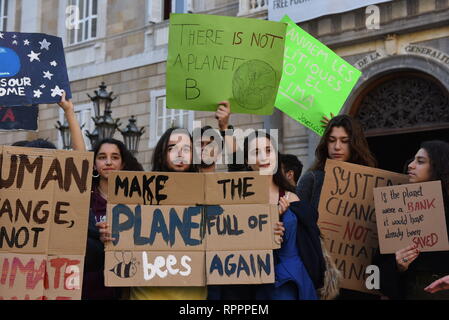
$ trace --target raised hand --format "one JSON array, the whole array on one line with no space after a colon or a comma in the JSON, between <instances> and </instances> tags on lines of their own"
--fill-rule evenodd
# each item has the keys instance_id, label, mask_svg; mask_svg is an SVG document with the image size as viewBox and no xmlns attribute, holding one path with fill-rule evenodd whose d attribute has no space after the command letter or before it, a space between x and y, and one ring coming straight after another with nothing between
<instances>
[{"instance_id":1,"label":"raised hand","mask_svg":"<svg viewBox=\"0 0 449 320\"><path fill-rule=\"evenodd\" d=\"M72 143L72 149L75 151L86 151L86 148L83 136L81 130L81 128L76 117L73 103L69 100L66 99L66 94L64 90L61 100L58 104L64 111L65 116L69 125Z\"/></svg>"},{"instance_id":2,"label":"raised hand","mask_svg":"<svg viewBox=\"0 0 449 320\"><path fill-rule=\"evenodd\" d=\"M66 100L66 94L64 90L61 99L61 100L58 104L64 111L65 113L69 112L74 111L74 107L73 103L69 100Z\"/></svg>"},{"instance_id":3,"label":"raised hand","mask_svg":"<svg viewBox=\"0 0 449 320\"><path fill-rule=\"evenodd\" d=\"M221 102L220 102L217 110L215 114L215 117L218 121L219 128L222 132L228 128L229 120L231 114L231 110L230 103L227 101L223 101Z\"/></svg>"},{"instance_id":4,"label":"raised hand","mask_svg":"<svg viewBox=\"0 0 449 320\"><path fill-rule=\"evenodd\" d=\"M323 116L322 120L319 121L322 123L321 127L326 128L329 122L335 115L332 113L330 113L330 118L328 118L325 116Z\"/></svg>"}]
</instances>

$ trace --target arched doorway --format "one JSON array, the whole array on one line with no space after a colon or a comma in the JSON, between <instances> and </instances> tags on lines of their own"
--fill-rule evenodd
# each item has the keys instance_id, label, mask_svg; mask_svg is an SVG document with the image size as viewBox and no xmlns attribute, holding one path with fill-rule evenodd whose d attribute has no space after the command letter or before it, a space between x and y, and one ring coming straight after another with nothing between
<instances>
[{"instance_id":1,"label":"arched doorway","mask_svg":"<svg viewBox=\"0 0 449 320\"><path fill-rule=\"evenodd\" d=\"M362 89L354 100L349 113L360 120L364 129L371 149L379 162L379 168L402 173L405 161L413 157L422 141L438 139L449 142L449 93L445 86L432 76L421 71L402 69L402 70L388 73L374 79Z\"/></svg>"}]
</instances>

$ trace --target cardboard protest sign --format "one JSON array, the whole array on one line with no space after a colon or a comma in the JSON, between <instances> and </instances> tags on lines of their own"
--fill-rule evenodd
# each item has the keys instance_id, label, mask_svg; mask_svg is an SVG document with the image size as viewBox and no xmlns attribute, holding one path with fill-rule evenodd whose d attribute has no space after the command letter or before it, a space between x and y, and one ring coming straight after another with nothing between
<instances>
[{"instance_id":1,"label":"cardboard protest sign","mask_svg":"<svg viewBox=\"0 0 449 320\"><path fill-rule=\"evenodd\" d=\"M163 205L167 204L176 205L192 205L203 202L204 196L204 176L197 173L176 173L154 172L135 172L127 171L125 172L112 172L108 181L109 185L108 190L109 190L108 203L123 204Z\"/></svg>"},{"instance_id":2,"label":"cardboard protest sign","mask_svg":"<svg viewBox=\"0 0 449 320\"><path fill-rule=\"evenodd\" d=\"M43 300L45 295L44 294L45 289L43 280L45 275L46 269L47 255L32 255L26 254L0 253L0 266L2 282L0 284L0 300Z\"/></svg>"},{"instance_id":3,"label":"cardboard protest sign","mask_svg":"<svg viewBox=\"0 0 449 320\"><path fill-rule=\"evenodd\" d=\"M92 153L0 146L0 265L4 281L0 281L0 297L6 299L16 297L20 299L80 299L81 295L82 272L84 263L85 242L79 239L87 239L87 228L90 198L92 167ZM46 284L44 278L55 279Z\"/></svg>"},{"instance_id":4,"label":"cardboard protest sign","mask_svg":"<svg viewBox=\"0 0 449 320\"><path fill-rule=\"evenodd\" d=\"M256 204L254 205L236 205L206 206L205 230L206 236L206 247L208 251L228 250L271 249L278 247L274 238L272 217L278 215L277 205L270 205Z\"/></svg>"},{"instance_id":5,"label":"cardboard protest sign","mask_svg":"<svg viewBox=\"0 0 449 320\"><path fill-rule=\"evenodd\" d=\"M257 204L251 205L238 205L206 206L206 213L206 260L207 284L251 284L274 283L274 263L272 250L281 246L275 242L273 230L275 221L278 217L277 205Z\"/></svg>"},{"instance_id":6,"label":"cardboard protest sign","mask_svg":"<svg viewBox=\"0 0 449 320\"><path fill-rule=\"evenodd\" d=\"M275 281L274 274L274 269L273 252L270 250L258 250L234 251L217 251L219 252L209 251L206 254L206 261L207 283L216 285L223 284L237 283L244 284L253 284L272 283Z\"/></svg>"},{"instance_id":7,"label":"cardboard protest sign","mask_svg":"<svg viewBox=\"0 0 449 320\"><path fill-rule=\"evenodd\" d=\"M280 247L275 241L273 226L279 219L277 206L267 204L268 184L265 177L259 179L249 173L227 174L193 174L173 173L141 172L114 172L108 180L115 183L109 185L107 219L111 226L111 231L114 241L106 245L105 282L107 286L201 286L214 283L259 283L274 282L274 269L272 249ZM218 205L206 206L207 193L217 189L217 181L227 180L236 181L245 177L252 178L247 181L247 191L254 192L254 199L261 199L262 204ZM157 183L159 177L165 177L161 185L165 188L151 189L154 196L163 194L167 196L157 205L143 204L142 193L136 198L130 194L132 187L137 194L137 185L142 181L150 181L147 177L153 177L151 182L141 184L152 188L150 183ZM183 180L191 181L194 186L198 180L202 184L191 197L190 204L178 205L179 199L185 196L184 189L179 186L189 187ZM239 266L236 274L232 275L227 271L225 276L220 275L218 260L223 257L223 265L226 269L233 268L230 254L239 256L238 260ZM252 269L244 269L246 261ZM211 255L213 259L206 261L207 255ZM211 278L206 273L207 269L211 271ZM206 184L213 184L209 190ZM225 203L227 197L222 197ZM147 203L153 202L146 199Z\"/></svg>"},{"instance_id":8,"label":"cardboard protest sign","mask_svg":"<svg viewBox=\"0 0 449 320\"><path fill-rule=\"evenodd\" d=\"M0 131L20 130L33 131L38 131L38 108L37 104L32 106L24 106L12 107L0 106Z\"/></svg>"},{"instance_id":9,"label":"cardboard protest sign","mask_svg":"<svg viewBox=\"0 0 449 320\"><path fill-rule=\"evenodd\" d=\"M271 115L282 72L282 65L284 48L285 24L255 19L238 18L221 16L190 14L170 14L170 20L167 68L167 108L207 111L216 111L219 102L225 100L230 101L233 113L248 113L262 115Z\"/></svg>"},{"instance_id":10,"label":"cardboard protest sign","mask_svg":"<svg viewBox=\"0 0 449 320\"><path fill-rule=\"evenodd\" d=\"M287 23L284 57L284 67L278 93L276 99L275 106L290 117L322 136L324 132L320 122L324 115L329 116L331 112L335 115L339 113L345 101L361 75L361 72L341 58L330 49L295 24L289 17L285 16L281 21Z\"/></svg>"},{"instance_id":11,"label":"cardboard protest sign","mask_svg":"<svg viewBox=\"0 0 449 320\"><path fill-rule=\"evenodd\" d=\"M205 259L204 252L205 248L203 226L203 208L199 206L186 207L178 206L127 205L123 204L108 204L107 221L111 221L112 227L112 237L116 239L105 247L106 253L105 276L106 284L113 286L197 286L205 285L204 272ZM184 271L180 271L180 266L185 267Z\"/></svg>"},{"instance_id":12,"label":"cardboard protest sign","mask_svg":"<svg viewBox=\"0 0 449 320\"><path fill-rule=\"evenodd\" d=\"M202 202L204 197L204 177L198 174L180 173L138 172L113 172L109 179L107 221L111 221L112 233L116 240L105 247L105 284L113 286L202 286L206 282L203 276L205 259L202 229L203 214L202 207L194 205ZM175 268L174 260L186 268L183 272ZM155 266L154 261L158 261L159 270ZM192 204L192 206L182 206L178 204ZM165 272L160 270L166 268Z\"/></svg>"},{"instance_id":13,"label":"cardboard protest sign","mask_svg":"<svg viewBox=\"0 0 449 320\"><path fill-rule=\"evenodd\" d=\"M66 92L67 99L71 99L71 94L67 72L62 39L51 35L36 33L0 32L0 105L9 106L19 106L56 103L61 100L62 90Z\"/></svg>"},{"instance_id":14,"label":"cardboard protest sign","mask_svg":"<svg viewBox=\"0 0 449 320\"><path fill-rule=\"evenodd\" d=\"M205 271L205 259L204 252L166 251L106 251L105 256L105 284L117 287L142 286L205 286L206 284L204 275Z\"/></svg>"},{"instance_id":15,"label":"cardboard protest sign","mask_svg":"<svg viewBox=\"0 0 449 320\"><path fill-rule=\"evenodd\" d=\"M417 245L419 250L424 252L429 251L440 251L449 250L449 245L447 231L445 214L441 186L441 181L434 181L430 182L409 184L398 186L374 188L377 226L379 241L380 252L384 254L393 253L408 246L413 244Z\"/></svg>"},{"instance_id":16,"label":"cardboard protest sign","mask_svg":"<svg viewBox=\"0 0 449 320\"><path fill-rule=\"evenodd\" d=\"M111 221L111 229L112 237L116 239L110 244L106 246L106 250L134 250L138 248L140 250L168 250L195 251L204 250L205 246L203 242L203 211L201 206L163 206L112 204L108 204L107 221Z\"/></svg>"},{"instance_id":17,"label":"cardboard protest sign","mask_svg":"<svg viewBox=\"0 0 449 320\"><path fill-rule=\"evenodd\" d=\"M259 172L235 172L231 173L205 173L205 203L213 205L214 204L260 204L269 202L269 195L267 186L271 177L267 175L260 175Z\"/></svg>"},{"instance_id":18,"label":"cardboard protest sign","mask_svg":"<svg viewBox=\"0 0 449 320\"><path fill-rule=\"evenodd\" d=\"M373 188L408 183L408 176L387 171L339 161L327 159L325 167L325 176L320 198L319 209L319 226L325 238L325 245L343 276L340 287L374 294L373 290L368 290L365 285L365 270L367 266L371 265L373 254L378 247L378 240Z\"/></svg>"}]
</instances>

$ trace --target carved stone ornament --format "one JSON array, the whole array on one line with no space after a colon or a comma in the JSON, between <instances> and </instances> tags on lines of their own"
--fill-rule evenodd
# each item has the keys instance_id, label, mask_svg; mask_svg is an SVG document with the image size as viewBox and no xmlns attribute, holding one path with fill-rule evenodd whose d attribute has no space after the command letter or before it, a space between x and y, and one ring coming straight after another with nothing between
<instances>
[{"instance_id":1,"label":"carved stone ornament","mask_svg":"<svg viewBox=\"0 0 449 320\"><path fill-rule=\"evenodd\" d=\"M416 77L403 77L392 79L382 83L367 94L360 103L356 117L360 120L365 131L369 131L379 129L395 129L431 126L449 124L449 95L444 89L432 80L415 76Z\"/></svg>"}]
</instances>

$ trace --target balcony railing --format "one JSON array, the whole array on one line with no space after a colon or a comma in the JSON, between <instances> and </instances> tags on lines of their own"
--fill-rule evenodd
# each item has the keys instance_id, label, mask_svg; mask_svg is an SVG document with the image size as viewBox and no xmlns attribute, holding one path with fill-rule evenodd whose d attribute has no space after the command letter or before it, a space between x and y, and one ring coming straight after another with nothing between
<instances>
[{"instance_id":1,"label":"balcony railing","mask_svg":"<svg viewBox=\"0 0 449 320\"><path fill-rule=\"evenodd\" d=\"M238 16L246 16L255 14L263 12L266 12L268 9L268 0L239 0L240 6L239 4L239 9Z\"/></svg>"}]
</instances>

